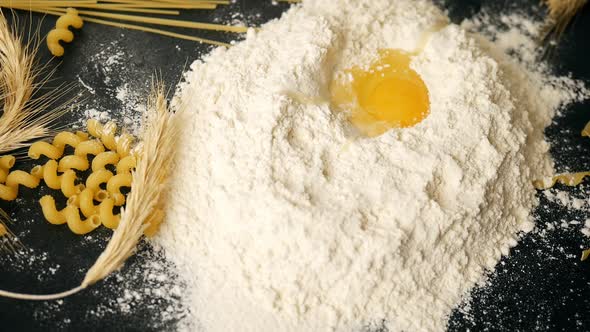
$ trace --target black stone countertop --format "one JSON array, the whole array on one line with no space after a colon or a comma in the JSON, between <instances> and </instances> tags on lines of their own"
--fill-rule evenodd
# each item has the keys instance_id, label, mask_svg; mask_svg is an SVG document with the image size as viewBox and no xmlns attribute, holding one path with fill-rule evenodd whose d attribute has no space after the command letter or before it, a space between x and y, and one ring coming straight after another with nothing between
<instances>
[{"instance_id":1,"label":"black stone countertop","mask_svg":"<svg viewBox=\"0 0 590 332\"><path fill-rule=\"evenodd\" d=\"M510 256L503 259L491 275L489 285L475 290L472 301L455 311L450 320L449 329L453 331L471 330L508 331L555 330L578 331L590 330L590 262L579 262L581 247L590 246L590 241L581 234L577 225L566 229L558 228L541 236L538 232L527 235L512 252ZM184 312L178 301L183 292L166 281L176 278L166 262L147 243L142 243L138 255L130 259L123 270L85 291L60 301L46 302L26 302L0 298L0 331L146 331L175 330L177 321ZM83 98L81 106L63 119L63 126L75 126L86 109L93 109L119 119L133 117L126 92L132 91L137 96L146 96L151 78L157 73L172 90L191 62L211 50L210 46L134 31L123 30L89 23L76 34L74 42L66 47L66 57L52 62L58 70L50 86L57 86L60 82L78 83ZM31 252L17 259L1 255L0 289L39 294L63 291L79 285L85 273L105 246L111 231L102 229L83 239L70 233L65 227L57 227L44 222L36 200L48 192L24 189L22 198L9 204L1 203L15 221L10 226ZM590 118L590 102L570 106L547 130L558 170L590 170L590 139L580 137L579 133ZM567 33L551 59L556 71L590 83L590 6L586 6ZM270 0L241 0L215 11L194 11L183 14L183 18L199 21L229 23L236 18L253 27L278 16L289 7L285 4L273 5ZM459 22L487 8L496 13L531 10L539 1L447 0L438 2L447 9L454 22ZM547 200L540 193L541 205L535 213L542 231L548 221L577 220L583 223L590 213L571 211ZM26 28L32 20L34 27L41 22L41 31L46 34L53 26L55 18L38 15L18 14L21 26ZM232 34L179 29L175 31L223 41L232 41ZM557 187L585 198L590 190L587 182L577 189ZM40 53L42 63L51 58L43 44ZM30 169L31 163L19 162L19 168Z\"/></svg>"}]
</instances>

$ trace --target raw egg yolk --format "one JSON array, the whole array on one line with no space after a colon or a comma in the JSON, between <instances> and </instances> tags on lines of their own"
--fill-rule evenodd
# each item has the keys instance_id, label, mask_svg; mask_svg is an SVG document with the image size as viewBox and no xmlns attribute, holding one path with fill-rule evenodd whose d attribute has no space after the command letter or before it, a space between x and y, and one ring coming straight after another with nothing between
<instances>
[{"instance_id":1,"label":"raw egg yolk","mask_svg":"<svg viewBox=\"0 0 590 332\"><path fill-rule=\"evenodd\" d=\"M349 113L349 121L364 135L370 137L376 137L394 128L406 128L411 127L421 122L428 116L430 104L427 87L418 74L410 68L411 54L397 50L380 50L379 59L370 65L368 69L356 67L345 71L345 79L335 79L331 85L331 104L337 110Z\"/></svg>"}]
</instances>

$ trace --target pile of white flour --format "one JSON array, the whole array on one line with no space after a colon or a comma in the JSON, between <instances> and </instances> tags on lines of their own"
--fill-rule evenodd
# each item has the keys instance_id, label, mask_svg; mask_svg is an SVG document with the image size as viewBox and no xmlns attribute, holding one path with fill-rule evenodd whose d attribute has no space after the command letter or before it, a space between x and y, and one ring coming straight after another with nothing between
<instances>
[{"instance_id":1,"label":"pile of white flour","mask_svg":"<svg viewBox=\"0 0 590 332\"><path fill-rule=\"evenodd\" d=\"M195 61L177 93L177 102L188 105L183 117L182 141L171 191L167 220L157 241L178 270L190 312L184 323L187 328L208 331L357 331L383 324L392 331L443 330L451 311L517 241L521 233L535 227L529 212L538 204L530 181L553 172L543 131L560 105L577 98L578 83L527 71L480 37L474 37L454 24L430 35L423 52L414 58L412 65L428 86L432 111L426 120L412 128L396 129L374 139L355 137L344 116L329 109L329 83L336 74L354 65L368 66L382 48L415 50L427 32L449 20L432 2L411 0L307 0L280 18L248 33L247 39L228 49L216 49L202 61Z\"/></svg>"}]
</instances>

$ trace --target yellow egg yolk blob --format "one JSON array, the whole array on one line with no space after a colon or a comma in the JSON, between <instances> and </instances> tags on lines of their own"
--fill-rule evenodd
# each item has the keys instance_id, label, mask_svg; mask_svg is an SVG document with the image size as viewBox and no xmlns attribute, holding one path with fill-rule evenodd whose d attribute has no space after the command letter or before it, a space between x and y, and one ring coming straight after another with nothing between
<instances>
[{"instance_id":1,"label":"yellow egg yolk blob","mask_svg":"<svg viewBox=\"0 0 590 332\"><path fill-rule=\"evenodd\" d=\"M347 80L337 79L331 83L331 103L336 110L350 113L349 120L364 136L373 137L381 135L391 129L412 127L425 119L429 113L430 103L427 87L418 74L410 68L411 54L398 50L391 49L379 51L380 57L367 70L356 67L345 71Z\"/></svg>"}]
</instances>

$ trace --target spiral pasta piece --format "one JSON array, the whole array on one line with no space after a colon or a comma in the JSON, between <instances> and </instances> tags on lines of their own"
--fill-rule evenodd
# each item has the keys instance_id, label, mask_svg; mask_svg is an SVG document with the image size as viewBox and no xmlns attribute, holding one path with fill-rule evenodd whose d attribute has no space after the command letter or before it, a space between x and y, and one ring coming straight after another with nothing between
<instances>
[{"instance_id":1,"label":"spiral pasta piece","mask_svg":"<svg viewBox=\"0 0 590 332\"><path fill-rule=\"evenodd\" d=\"M125 196L121 193L120 189L123 187L131 187L132 179L132 175L129 173L125 173L121 174L118 174L112 177L107 183L107 191L111 194L113 199L116 206L122 206L125 202Z\"/></svg>"},{"instance_id":2,"label":"spiral pasta piece","mask_svg":"<svg viewBox=\"0 0 590 332\"><path fill-rule=\"evenodd\" d=\"M89 138L83 138L78 134L70 132L65 132L65 131L57 134L54 138L52 144L63 153L66 146L70 146L75 148L83 141L85 141Z\"/></svg>"},{"instance_id":3,"label":"spiral pasta piece","mask_svg":"<svg viewBox=\"0 0 590 332\"><path fill-rule=\"evenodd\" d=\"M57 225L65 224L66 220L64 215L62 211L57 210L54 198L49 195L45 195L39 200L42 210L43 215L48 222L52 224Z\"/></svg>"},{"instance_id":4,"label":"spiral pasta piece","mask_svg":"<svg viewBox=\"0 0 590 332\"><path fill-rule=\"evenodd\" d=\"M33 143L30 147L28 151L28 155L30 158L35 160L40 158L43 155L50 159L56 160L60 158L63 154L63 150L61 150L51 144L47 142L41 141Z\"/></svg>"},{"instance_id":5,"label":"spiral pasta piece","mask_svg":"<svg viewBox=\"0 0 590 332\"><path fill-rule=\"evenodd\" d=\"M101 189L94 193L94 200L101 202L105 200L106 199L111 197L111 194L106 190Z\"/></svg>"},{"instance_id":6,"label":"spiral pasta piece","mask_svg":"<svg viewBox=\"0 0 590 332\"><path fill-rule=\"evenodd\" d=\"M83 156L73 155L69 155L62 158L59 162L57 171L64 172L71 169L75 169L80 171L84 171L88 170L90 166L87 158Z\"/></svg>"},{"instance_id":7,"label":"spiral pasta piece","mask_svg":"<svg viewBox=\"0 0 590 332\"><path fill-rule=\"evenodd\" d=\"M99 206L94 204L94 193L90 188L86 188L78 195L79 203L80 210L85 217L87 218L93 215L98 214L99 210Z\"/></svg>"},{"instance_id":8,"label":"spiral pasta piece","mask_svg":"<svg viewBox=\"0 0 590 332\"><path fill-rule=\"evenodd\" d=\"M5 156L0 157L0 183L5 183L7 177L11 168L14 166L16 159L13 155L7 155Z\"/></svg>"},{"instance_id":9,"label":"spiral pasta piece","mask_svg":"<svg viewBox=\"0 0 590 332\"><path fill-rule=\"evenodd\" d=\"M76 172L70 169L63 173L61 177L61 184L60 188L65 197L68 198L72 197L72 196L80 194L85 188L83 184L76 184L77 177Z\"/></svg>"},{"instance_id":10,"label":"spiral pasta piece","mask_svg":"<svg viewBox=\"0 0 590 332\"><path fill-rule=\"evenodd\" d=\"M92 169L94 172L105 168L106 165L115 165L119 162L120 158L118 153L111 151L107 151L99 154L93 159L92 164Z\"/></svg>"},{"instance_id":11,"label":"spiral pasta piece","mask_svg":"<svg viewBox=\"0 0 590 332\"><path fill-rule=\"evenodd\" d=\"M81 235L87 234L94 230L101 225L100 218L98 215L93 215L85 220L81 220L79 212L79 208L73 205L67 205L65 209L63 210L63 214L66 220L68 227L72 232L76 234Z\"/></svg>"},{"instance_id":12,"label":"spiral pasta piece","mask_svg":"<svg viewBox=\"0 0 590 332\"><path fill-rule=\"evenodd\" d=\"M74 154L74 155L86 158L89 154L92 155L97 155L105 151L104 145L99 142L101 141L95 140L90 140L82 142L76 147Z\"/></svg>"},{"instance_id":13,"label":"spiral pasta piece","mask_svg":"<svg viewBox=\"0 0 590 332\"><path fill-rule=\"evenodd\" d=\"M24 171L19 170L15 170L8 174L6 181L6 186L13 188L18 192L19 184L28 188L35 188L40 184L40 179Z\"/></svg>"},{"instance_id":14,"label":"spiral pasta piece","mask_svg":"<svg viewBox=\"0 0 590 332\"><path fill-rule=\"evenodd\" d=\"M79 195L74 195L69 198L68 197L67 204L70 205L71 205L79 207Z\"/></svg>"},{"instance_id":15,"label":"spiral pasta piece","mask_svg":"<svg viewBox=\"0 0 590 332\"><path fill-rule=\"evenodd\" d=\"M43 179L45 183L48 187L52 189L57 190L61 189L62 176L57 174L58 169L58 165L57 161L53 160L49 160L43 167Z\"/></svg>"},{"instance_id":16,"label":"spiral pasta piece","mask_svg":"<svg viewBox=\"0 0 590 332\"><path fill-rule=\"evenodd\" d=\"M118 175L119 174L130 173L132 169L134 169L136 166L137 161L135 156L131 155L128 155L120 160L116 167L116 171Z\"/></svg>"},{"instance_id":17,"label":"spiral pasta piece","mask_svg":"<svg viewBox=\"0 0 590 332\"><path fill-rule=\"evenodd\" d=\"M76 136L77 136L83 141L87 141L89 138L89 134L85 132L81 131L76 131Z\"/></svg>"},{"instance_id":18,"label":"spiral pasta piece","mask_svg":"<svg viewBox=\"0 0 590 332\"><path fill-rule=\"evenodd\" d=\"M95 192L97 192L101 189L100 185L104 183L108 183L110 179L114 176L113 173L105 169L101 169L91 174L90 175L86 180L86 188L89 188Z\"/></svg>"},{"instance_id":19,"label":"spiral pasta piece","mask_svg":"<svg viewBox=\"0 0 590 332\"><path fill-rule=\"evenodd\" d=\"M120 220L120 214L113 215L114 201L112 198L107 198L100 204L99 208L99 212L101 223L106 227L111 229L115 229L118 227Z\"/></svg>"},{"instance_id":20,"label":"spiral pasta piece","mask_svg":"<svg viewBox=\"0 0 590 332\"><path fill-rule=\"evenodd\" d=\"M44 166L40 165L36 165L31 171L30 174L35 177L41 180L42 178L43 180L44 172Z\"/></svg>"},{"instance_id":21,"label":"spiral pasta piece","mask_svg":"<svg viewBox=\"0 0 590 332\"><path fill-rule=\"evenodd\" d=\"M0 199L4 200L5 201L12 201L16 199L18 194L18 193L15 189L2 184L0 184Z\"/></svg>"},{"instance_id":22,"label":"spiral pasta piece","mask_svg":"<svg viewBox=\"0 0 590 332\"><path fill-rule=\"evenodd\" d=\"M115 135L117 129L117 125L113 122L108 122L102 129L102 134L100 138L103 144L108 150L115 151L117 150L117 146L116 142Z\"/></svg>"},{"instance_id":23,"label":"spiral pasta piece","mask_svg":"<svg viewBox=\"0 0 590 332\"><path fill-rule=\"evenodd\" d=\"M122 134L124 135L119 136L116 142L116 150L120 157L123 158L129 155L130 155L131 149L131 145L133 144L134 138L132 135L126 134Z\"/></svg>"},{"instance_id":24,"label":"spiral pasta piece","mask_svg":"<svg viewBox=\"0 0 590 332\"><path fill-rule=\"evenodd\" d=\"M98 120L94 119L89 119L87 122L87 129L90 134L91 135L96 138L100 138L102 136L102 132L103 128L101 123Z\"/></svg>"},{"instance_id":25,"label":"spiral pasta piece","mask_svg":"<svg viewBox=\"0 0 590 332\"><path fill-rule=\"evenodd\" d=\"M67 28L71 26L77 29L82 28L83 24L82 19L78 15L78 11L73 8L67 8L66 13L57 19L55 28L49 32L46 39L48 48L53 55L59 57L63 56L64 52L65 52L64 47L60 45L60 41L69 42L73 41L74 37L73 33Z\"/></svg>"},{"instance_id":26,"label":"spiral pasta piece","mask_svg":"<svg viewBox=\"0 0 590 332\"><path fill-rule=\"evenodd\" d=\"M20 185L30 188L35 188L40 184L40 179L26 172L20 170L16 170L9 173L6 178L6 181L4 185L0 184L0 199L7 201L11 201L16 199L18 195Z\"/></svg>"},{"instance_id":27,"label":"spiral pasta piece","mask_svg":"<svg viewBox=\"0 0 590 332\"><path fill-rule=\"evenodd\" d=\"M16 159L14 156L10 155L8 155L0 157L0 168L4 169L5 170L10 170L14 165L16 161Z\"/></svg>"}]
</instances>

